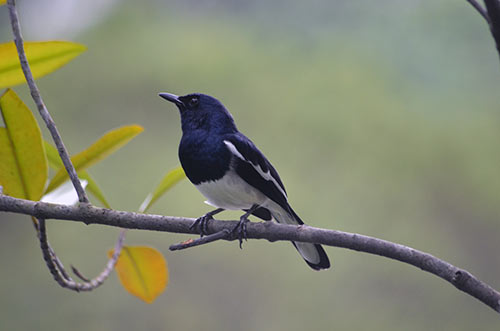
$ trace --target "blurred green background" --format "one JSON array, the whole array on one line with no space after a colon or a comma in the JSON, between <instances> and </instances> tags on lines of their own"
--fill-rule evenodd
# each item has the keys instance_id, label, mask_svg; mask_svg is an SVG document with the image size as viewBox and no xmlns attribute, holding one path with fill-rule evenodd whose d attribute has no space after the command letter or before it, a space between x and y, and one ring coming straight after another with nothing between
<instances>
[{"instance_id":1,"label":"blurred green background","mask_svg":"<svg viewBox=\"0 0 500 331\"><path fill-rule=\"evenodd\" d=\"M25 39L68 39L86 44L89 50L61 70L39 80L39 86L69 150L75 154L111 128L134 123L145 126L145 132L107 160L90 169L114 208L134 211L167 170L178 165L177 148L181 133L177 109L156 96L161 90L179 94L202 92L216 96L231 110L241 131L250 136L279 170L295 210L310 225L365 234L401 243L430 253L466 269L500 290L500 92L500 62L486 24L465 0L263 1L50 1L19 1ZM128 245L153 245L165 254L170 268L170 283L165 293L150 306L124 292L114 274L98 291L80 294L59 288L45 268L29 218L10 214L0 214L0 330L387 330L499 330L500 319L491 309L442 280L406 264L344 249L327 248L334 267L326 272L311 272L289 243L251 240L240 250L236 243L220 242L175 253L167 251L170 244L189 238L183 235L135 231L128 234ZM48 222L51 243L66 264L73 264L90 277L100 271L118 234L118 229L60 221ZM189 181L184 181L154 206L151 213L196 217L211 209ZM11 38L6 7L0 8L0 36L3 43ZM34 110L25 86L15 88ZM239 213L225 213L223 217L233 220Z\"/></svg>"}]
</instances>

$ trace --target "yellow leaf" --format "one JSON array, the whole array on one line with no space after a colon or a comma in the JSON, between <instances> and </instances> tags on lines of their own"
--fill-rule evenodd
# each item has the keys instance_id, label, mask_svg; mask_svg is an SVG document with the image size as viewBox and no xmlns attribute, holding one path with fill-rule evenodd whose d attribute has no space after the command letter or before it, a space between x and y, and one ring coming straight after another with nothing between
<instances>
[{"instance_id":1,"label":"yellow leaf","mask_svg":"<svg viewBox=\"0 0 500 331\"><path fill-rule=\"evenodd\" d=\"M41 198L48 174L48 167L41 135L40 129L32 113L29 109L16 94L13 90L9 89L0 97L0 110L5 127L0 127L0 185L3 186L4 193L14 197L33 200L38 200Z\"/></svg>"},{"instance_id":2,"label":"yellow leaf","mask_svg":"<svg viewBox=\"0 0 500 331\"><path fill-rule=\"evenodd\" d=\"M90 174L84 170L78 172L78 175L81 180L86 180L87 182L86 190L94 196L98 200L102 203L105 208L111 208L104 195L100 188ZM58 171L63 165L62 161L60 157L56 148L47 142L45 140L44 143L45 149L48 161L50 167Z\"/></svg>"},{"instance_id":3,"label":"yellow leaf","mask_svg":"<svg viewBox=\"0 0 500 331\"><path fill-rule=\"evenodd\" d=\"M153 192L149 194L139 208L139 212L144 212L159 198L168 190L171 188L181 180L185 178L186 176L183 169L180 166L172 170L167 173Z\"/></svg>"},{"instance_id":4,"label":"yellow leaf","mask_svg":"<svg viewBox=\"0 0 500 331\"><path fill-rule=\"evenodd\" d=\"M0 0L0 5L2 5L6 3L6 0Z\"/></svg>"},{"instance_id":5,"label":"yellow leaf","mask_svg":"<svg viewBox=\"0 0 500 331\"><path fill-rule=\"evenodd\" d=\"M121 253L115 268L122 284L127 291L143 300L147 303L152 303L158 295L162 293L166 287L169 279L167 263L160 252L153 248L141 246L124 246ZM114 250L110 250L107 255L111 257Z\"/></svg>"},{"instance_id":6,"label":"yellow leaf","mask_svg":"<svg viewBox=\"0 0 500 331\"><path fill-rule=\"evenodd\" d=\"M39 78L56 70L61 67L86 50L85 46L77 43L62 41L44 41L42 42L25 42L24 45L27 58L32 72L35 79ZM0 88L21 84L25 82L25 78L21 68L20 63L15 45L13 41L0 44Z\"/></svg>"},{"instance_id":7,"label":"yellow leaf","mask_svg":"<svg viewBox=\"0 0 500 331\"><path fill-rule=\"evenodd\" d=\"M127 143L144 129L138 125L129 125L131 126L126 126L110 131L104 135L85 150L73 156L71 160L77 172L85 169L103 159ZM51 180L47 189L46 192L50 192L65 181L68 177L66 170L62 167Z\"/></svg>"}]
</instances>

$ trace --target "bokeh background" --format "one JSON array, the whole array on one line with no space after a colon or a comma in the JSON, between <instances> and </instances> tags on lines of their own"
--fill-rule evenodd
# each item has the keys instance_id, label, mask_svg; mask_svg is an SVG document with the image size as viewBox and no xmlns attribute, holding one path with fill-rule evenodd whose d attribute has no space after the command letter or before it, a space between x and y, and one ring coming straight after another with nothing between
<instances>
[{"instance_id":1,"label":"bokeh background","mask_svg":"<svg viewBox=\"0 0 500 331\"><path fill-rule=\"evenodd\" d=\"M500 62L486 24L465 0L388 0L236 1L232 0L190 1L18 0L26 40L67 39L88 45L88 51L60 70L39 80L40 89L70 151L78 152L112 127L135 123L145 126L145 131L122 150L90 169L114 208L134 211L167 170L178 165L177 148L181 133L177 110L156 95L161 91L183 94L197 91L217 96L232 112L241 131L248 134L279 170L295 210L310 225L370 235L418 248L467 269L499 290L500 286ZM135 231L128 234L128 245L152 245L164 253L170 267L170 283L165 293L150 306L125 293L114 274L98 291L80 294L59 288L45 268L29 218L10 214L0 214L0 330L473 330L499 330L499 314L442 280L406 264L344 249L327 248L334 268L320 273L309 270L289 243L251 240L240 250L236 243L220 242L175 253L167 251L170 244L189 238L183 235ZM60 221L49 221L49 238L65 264L74 264L86 275L95 275L102 268L118 234L118 229ZM196 218L211 209L187 180L163 197L150 212ZM0 8L0 35L2 43L11 39L6 7ZM34 109L25 87L15 88ZM224 218L234 219L239 213L225 213Z\"/></svg>"}]
</instances>

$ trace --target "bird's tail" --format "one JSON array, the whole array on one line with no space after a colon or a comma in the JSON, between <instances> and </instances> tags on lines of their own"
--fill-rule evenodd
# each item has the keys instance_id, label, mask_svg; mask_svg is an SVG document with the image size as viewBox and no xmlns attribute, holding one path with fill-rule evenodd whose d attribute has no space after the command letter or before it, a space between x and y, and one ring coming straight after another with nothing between
<instances>
[{"instance_id":1,"label":"bird's tail","mask_svg":"<svg viewBox=\"0 0 500 331\"><path fill-rule=\"evenodd\" d=\"M319 270L326 269L330 267L330 263L329 259L321 245L317 244L301 242L292 242L292 243L305 261L311 268L315 270ZM295 225L300 225L305 224L298 216L290 207L290 212L282 211L271 211L273 218L279 223Z\"/></svg>"}]
</instances>

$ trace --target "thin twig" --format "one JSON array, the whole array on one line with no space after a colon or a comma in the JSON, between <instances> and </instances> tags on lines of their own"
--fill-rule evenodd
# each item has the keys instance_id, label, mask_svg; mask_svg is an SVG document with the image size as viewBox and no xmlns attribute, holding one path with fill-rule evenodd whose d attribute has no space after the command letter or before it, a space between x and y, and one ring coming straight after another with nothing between
<instances>
[{"instance_id":1,"label":"thin twig","mask_svg":"<svg viewBox=\"0 0 500 331\"><path fill-rule=\"evenodd\" d=\"M63 265L61 260L58 257L55 252L52 248L49 243L47 243L48 245L50 254L57 268L61 274L64 278L65 279L69 281L72 281L72 279L70 275L68 274Z\"/></svg>"},{"instance_id":2,"label":"thin twig","mask_svg":"<svg viewBox=\"0 0 500 331\"><path fill-rule=\"evenodd\" d=\"M28 84L32 97L35 102L41 116L51 134L60 156L79 198L80 203L88 203L89 201L87 196L79 180L75 169L70 159L69 155L53 120L44 103L38 88L34 80L27 58L24 48L24 44L21 31L17 10L15 4L15 0L9 0L7 1L14 40L18 54L21 66Z\"/></svg>"},{"instance_id":3,"label":"thin twig","mask_svg":"<svg viewBox=\"0 0 500 331\"><path fill-rule=\"evenodd\" d=\"M90 282L90 279L83 275L77 268L72 265L71 266L72 272L79 278L85 282Z\"/></svg>"},{"instance_id":4,"label":"thin twig","mask_svg":"<svg viewBox=\"0 0 500 331\"><path fill-rule=\"evenodd\" d=\"M247 226L247 239L266 239L270 241L284 240L289 241L316 243L331 246L340 247L382 256L409 264L435 275L447 281L460 290L476 298L500 314L500 293L468 272L429 254L403 245L372 237L353 233L303 226L297 226L267 222L259 223L249 222ZM199 233L199 229L190 229L195 219L189 218L144 214L106 209L88 205L71 206L31 201L0 195L0 210L38 217L82 222L88 224L99 224L123 228L194 234ZM208 226L208 234L234 229L238 221L221 221L213 219ZM234 236L228 236L223 240L234 240Z\"/></svg>"},{"instance_id":5,"label":"thin twig","mask_svg":"<svg viewBox=\"0 0 500 331\"><path fill-rule=\"evenodd\" d=\"M69 285L73 283L72 280L65 277L59 268L59 264L55 260L48 243L45 224L45 219L41 218L37 218L38 230L37 232L40 243L40 246L42 251L42 255L50 272L53 276L54 279L61 287L66 288L73 289L76 291L78 291L77 287L73 288Z\"/></svg>"},{"instance_id":6,"label":"thin twig","mask_svg":"<svg viewBox=\"0 0 500 331\"><path fill-rule=\"evenodd\" d=\"M80 274L77 270L72 267L78 277L85 281L82 283L75 282L68 274L54 252L50 247L47 236L45 222L45 218L37 218L37 222L38 226L36 226L43 257L49 270L58 284L62 287L78 292L83 291L91 291L100 286L109 276L117 261L122 249L126 231L124 228L120 232L119 238L115 246L113 255L109 260L104 270L96 277L94 279L88 280Z\"/></svg>"},{"instance_id":7,"label":"thin twig","mask_svg":"<svg viewBox=\"0 0 500 331\"><path fill-rule=\"evenodd\" d=\"M54 251L48 242L47 243L48 249L51 257L55 264L55 265L60 272L62 277L68 280L72 280L68 273L66 271L62 263L58 257L56 255ZM40 238L40 229L39 220L38 220L34 217L32 217L32 223L37 233L37 237Z\"/></svg>"},{"instance_id":8,"label":"thin twig","mask_svg":"<svg viewBox=\"0 0 500 331\"><path fill-rule=\"evenodd\" d=\"M223 229L223 230L212 234L195 239L190 239L186 241L176 244L170 246L169 249L170 251L180 250L209 243L212 242L223 239L226 239L231 233L232 232L227 229Z\"/></svg>"},{"instance_id":9,"label":"thin twig","mask_svg":"<svg viewBox=\"0 0 500 331\"><path fill-rule=\"evenodd\" d=\"M490 21L487 13L485 9L475 0L467 0L472 6L472 7L476 9L481 16L485 19L488 24L490 24Z\"/></svg>"}]
</instances>

